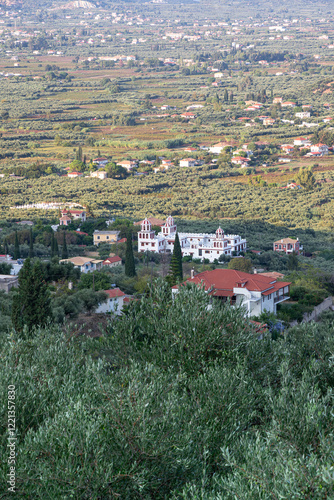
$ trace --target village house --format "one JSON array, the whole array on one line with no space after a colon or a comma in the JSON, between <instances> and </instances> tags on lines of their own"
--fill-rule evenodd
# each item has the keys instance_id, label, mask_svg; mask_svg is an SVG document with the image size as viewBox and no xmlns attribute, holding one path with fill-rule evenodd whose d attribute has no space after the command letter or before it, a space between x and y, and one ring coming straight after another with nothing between
<instances>
[{"instance_id":1,"label":"village house","mask_svg":"<svg viewBox=\"0 0 334 500\"><path fill-rule=\"evenodd\" d=\"M195 119L196 117L196 115L194 113L190 112L185 112L180 115L182 118L191 119Z\"/></svg>"},{"instance_id":2,"label":"village house","mask_svg":"<svg viewBox=\"0 0 334 500\"><path fill-rule=\"evenodd\" d=\"M294 182L290 182L292 183L288 183L285 187L280 188L283 189L302 189L301 185L298 184Z\"/></svg>"},{"instance_id":3,"label":"village house","mask_svg":"<svg viewBox=\"0 0 334 500\"><path fill-rule=\"evenodd\" d=\"M181 160L180 161L180 167L194 167L196 163L196 160L192 158L186 158Z\"/></svg>"},{"instance_id":4,"label":"village house","mask_svg":"<svg viewBox=\"0 0 334 500\"><path fill-rule=\"evenodd\" d=\"M293 152L294 150L294 146L289 144L285 144L281 145L282 152L283 151L287 154L289 154Z\"/></svg>"},{"instance_id":5,"label":"village house","mask_svg":"<svg viewBox=\"0 0 334 500\"><path fill-rule=\"evenodd\" d=\"M232 164L233 163L242 166L247 166L251 159L243 157L239 156L236 156L231 159Z\"/></svg>"},{"instance_id":6,"label":"village house","mask_svg":"<svg viewBox=\"0 0 334 500\"><path fill-rule=\"evenodd\" d=\"M66 214L64 214L59 220L59 225L62 226L68 226L72 221L71 217Z\"/></svg>"},{"instance_id":7,"label":"village house","mask_svg":"<svg viewBox=\"0 0 334 500\"><path fill-rule=\"evenodd\" d=\"M124 303L124 298L126 297L125 293L118 288L106 290L104 291L108 297L106 301L99 305L95 312L96 313L109 313L113 314L120 315L122 311Z\"/></svg>"},{"instance_id":8,"label":"village house","mask_svg":"<svg viewBox=\"0 0 334 500\"><path fill-rule=\"evenodd\" d=\"M282 102L281 105L283 107L296 107L296 103L295 102L287 101L286 102Z\"/></svg>"},{"instance_id":9,"label":"village house","mask_svg":"<svg viewBox=\"0 0 334 500\"><path fill-rule=\"evenodd\" d=\"M4 292L7 293L13 288L17 288L19 285L18 280L18 276L10 275L0 275L0 290L6 291Z\"/></svg>"},{"instance_id":10,"label":"village house","mask_svg":"<svg viewBox=\"0 0 334 500\"><path fill-rule=\"evenodd\" d=\"M275 123L275 119L271 118L264 118L263 121L263 125L266 126L273 125Z\"/></svg>"},{"instance_id":11,"label":"village house","mask_svg":"<svg viewBox=\"0 0 334 500\"><path fill-rule=\"evenodd\" d=\"M312 114L308 111L304 111L302 112L297 112L295 113L295 117L303 119L301 118L309 118L311 115Z\"/></svg>"},{"instance_id":12,"label":"village house","mask_svg":"<svg viewBox=\"0 0 334 500\"><path fill-rule=\"evenodd\" d=\"M291 238L284 238L273 243L273 249L274 251L283 252L287 254L288 255L293 253L294 252L298 255L299 255L303 248L300 244L298 237L296 240Z\"/></svg>"},{"instance_id":13,"label":"village house","mask_svg":"<svg viewBox=\"0 0 334 500\"><path fill-rule=\"evenodd\" d=\"M226 269L216 269L212 271L205 271L190 278L180 285L175 285L172 289L173 294L178 293L179 287L183 286L187 283L203 287L206 292L212 297L223 302L230 300L231 305L240 306L244 307L245 317L257 316L266 311L272 313L276 314L277 310L277 304L289 299L289 287L291 283L287 282L278 282L274 277L263 276L260 274L250 274L239 271Z\"/></svg>"},{"instance_id":14,"label":"village house","mask_svg":"<svg viewBox=\"0 0 334 500\"><path fill-rule=\"evenodd\" d=\"M103 180L107 178L107 172L103 171L99 170L101 171L95 171L90 173L90 177L95 178L97 178Z\"/></svg>"},{"instance_id":15,"label":"village house","mask_svg":"<svg viewBox=\"0 0 334 500\"><path fill-rule=\"evenodd\" d=\"M275 97L273 100L273 104L281 104L283 102L283 98L281 97Z\"/></svg>"},{"instance_id":16,"label":"village house","mask_svg":"<svg viewBox=\"0 0 334 500\"><path fill-rule=\"evenodd\" d=\"M167 171L169 167L167 166L161 165L157 167L153 167L153 172L156 173L160 172L161 173L166 173L166 171Z\"/></svg>"},{"instance_id":17,"label":"village house","mask_svg":"<svg viewBox=\"0 0 334 500\"><path fill-rule=\"evenodd\" d=\"M294 146L311 147L312 143L310 139L303 137L299 137L295 139L294 140Z\"/></svg>"},{"instance_id":18,"label":"village house","mask_svg":"<svg viewBox=\"0 0 334 500\"><path fill-rule=\"evenodd\" d=\"M164 159L161 159L161 166L165 168L167 170L169 167L174 166L174 162L173 164L172 160L166 159L162 158Z\"/></svg>"},{"instance_id":19,"label":"village house","mask_svg":"<svg viewBox=\"0 0 334 500\"><path fill-rule=\"evenodd\" d=\"M58 262L63 263L71 263L73 264L75 268L79 268L81 272L85 274L91 272L98 270L101 270L102 268L103 261L92 258L83 257L77 256L79 257L74 257L67 259L63 259Z\"/></svg>"},{"instance_id":20,"label":"village house","mask_svg":"<svg viewBox=\"0 0 334 500\"><path fill-rule=\"evenodd\" d=\"M318 153L321 155L328 155L329 149L327 145L320 143L316 144L311 146L311 152L314 153Z\"/></svg>"},{"instance_id":21,"label":"village house","mask_svg":"<svg viewBox=\"0 0 334 500\"><path fill-rule=\"evenodd\" d=\"M101 167L103 168L107 165L109 161L108 158L104 157L99 157L94 159L93 158L93 163L96 164L100 169Z\"/></svg>"},{"instance_id":22,"label":"village house","mask_svg":"<svg viewBox=\"0 0 334 500\"><path fill-rule=\"evenodd\" d=\"M178 233L182 254L184 256L190 256L195 259L207 259L211 262L217 261L221 255L237 255L246 250L247 242L238 235L225 235L223 230L219 227L216 232L212 234L206 233ZM173 253L175 238L177 231L177 227L174 221L173 217L169 216L161 228L161 230L156 236L149 219L144 219L141 224L141 230L138 234L138 251L143 252L148 251L158 253Z\"/></svg>"},{"instance_id":23,"label":"village house","mask_svg":"<svg viewBox=\"0 0 334 500\"><path fill-rule=\"evenodd\" d=\"M93 244L97 246L101 243L107 243L111 244L116 242L120 239L119 238L120 231L103 231L95 230L93 234Z\"/></svg>"},{"instance_id":24,"label":"village house","mask_svg":"<svg viewBox=\"0 0 334 500\"><path fill-rule=\"evenodd\" d=\"M119 256L115 255L116 256L109 257L103 261L103 266L112 267L114 267L122 265L122 260Z\"/></svg>"},{"instance_id":25,"label":"village house","mask_svg":"<svg viewBox=\"0 0 334 500\"><path fill-rule=\"evenodd\" d=\"M0 263L3 263L8 264L12 266L10 273L10 275L14 276L18 275L23 266L24 261L23 259L13 260L12 256L7 254L4 254L0 255Z\"/></svg>"},{"instance_id":26,"label":"village house","mask_svg":"<svg viewBox=\"0 0 334 500\"><path fill-rule=\"evenodd\" d=\"M72 220L78 220L81 222L85 222L86 220L86 211L82 210L70 210L65 209L61 210L61 216L59 220L61 222L58 224L66 226L72 222Z\"/></svg>"},{"instance_id":27,"label":"village house","mask_svg":"<svg viewBox=\"0 0 334 500\"><path fill-rule=\"evenodd\" d=\"M209 148L209 152L213 153L214 154L221 154L222 151L226 148L228 148L230 151L232 147L232 145L227 143L221 142L220 142L214 145Z\"/></svg>"},{"instance_id":28,"label":"village house","mask_svg":"<svg viewBox=\"0 0 334 500\"><path fill-rule=\"evenodd\" d=\"M82 177L83 175L83 173L79 172L75 172L75 171L73 172L69 172L67 175L67 177L71 178L75 178Z\"/></svg>"},{"instance_id":29,"label":"village house","mask_svg":"<svg viewBox=\"0 0 334 500\"><path fill-rule=\"evenodd\" d=\"M134 168L137 167L137 160L126 160L119 162L116 164L124 168L128 171L130 171Z\"/></svg>"}]
</instances>

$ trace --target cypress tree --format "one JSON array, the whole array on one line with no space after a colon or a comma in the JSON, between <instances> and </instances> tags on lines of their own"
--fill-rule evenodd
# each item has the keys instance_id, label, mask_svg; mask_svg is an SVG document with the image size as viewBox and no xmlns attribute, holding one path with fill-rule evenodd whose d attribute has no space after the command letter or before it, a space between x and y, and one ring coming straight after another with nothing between
<instances>
[{"instance_id":1,"label":"cypress tree","mask_svg":"<svg viewBox=\"0 0 334 500\"><path fill-rule=\"evenodd\" d=\"M59 257L59 251L58 242L56 237L54 237L54 255L57 257Z\"/></svg>"},{"instance_id":2,"label":"cypress tree","mask_svg":"<svg viewBox=\"0 0 334 500\"><path fill-rule=\"evenodd\" d=\"M177 284L178 280L179 265L176 257L174 253L173 254L171 260L170 266L169 273L166 278L167 281L170 286L173 286Z\"/></svg>"},{"instance_id":3,"label":"cypress tree","mask_svg":"<svg viewBox=\"0 0 334 500\"><path fill-rule=\"evenodd\" d=\"M29 242L29 258L33 258L34 256L33 242L33 238L32 229L30 229Z\"/></svg>"},{"instance_id":4,"label":"cypress tree","mask_svg":"<svg viewBox=\"0 0 334 500\"><path fill-rule=\"evenodd\" d=\"M64 230L63 234L63 238L62 255L62 259L68 259L68 252L66 240L66 233Z\"/></svg>"},{"instance_id":5,"label":"cypress tree","mask_svg":"<svg viewBox=\"0 0 334 500\"><path fill-rule=\"evenodd\" d=\"M172 286L183 280L182 256L182 253L180 244L178 234L176 234L175 239L173 252L169 271L169 275L167 276L167 280L171 287Z\"/></svg>"},{"instance_id":6,"label":"cypress tree","mask_svg":"<svg viewBox=\"0 0 334 500\"><path fill-rule=\"evenodd\" d=\"M54 239L54 234L52 231L51 240L51 258L55 257L54 256L54 250L55 242L54 244L55 238Z\"/></svg>"},{"instance_id":7,"label":"cypress tree","mask_svg":"<svg viewBox=\"0 0 334 500\"><path fill-rule=\"evenodd\" d=\"M132 233L130 230L127 236L126 254L125 257L125 275L130 277L134 277L136 274L134 256L133 252L132 239Z\"/></svg>"},{"instance_id":8,"label":"cypress tree","mask_svg":"<svg viewBox=\"0 0 334 500\"><path fill-rule=\"evenodd\" d=\"M177 233L176 233L174 245L173 254L175 257L178 264L177 273L177 279L182 281L183 280L183 276L182 257L182 253L179 238Z\"/></svg>"},{"instance_id":9,"label":"cypress tree","mask_svg":"<svg viewBox=\"0 0 334 500\"><path fill-rule=\"evenodd\" d=\"M20 258L20 250L18 238L17 231L15 232L15 236L14 253L14 260L16 260Z\"/></svg>"},{"instance_id":10,"label":"cypress tree","mask_svg":"<svg viewBox=\"0 0 334 500\"><path fill-rule=\"evenodd\" d=\"M5 255L8 255L9 251L7 239L6 238L4 245L4 251Z\"/></svg>"},{"instance_id":11,"label":"cypress tree","mask_svg":"<svg viewBox=\"0 0 334 500\"><path fill-rule=\"evenodd\" d=\"M21 332L26 324L29 334L34 326L45 326L49 317L51 317L51 305L48 287L45 281L40 262L38 261L32 266L30 258L27 258L19 274L19 287L18 292L13 296L12 313L12 321L14 326L17 331Z\"/></svg>"}]
</instances>

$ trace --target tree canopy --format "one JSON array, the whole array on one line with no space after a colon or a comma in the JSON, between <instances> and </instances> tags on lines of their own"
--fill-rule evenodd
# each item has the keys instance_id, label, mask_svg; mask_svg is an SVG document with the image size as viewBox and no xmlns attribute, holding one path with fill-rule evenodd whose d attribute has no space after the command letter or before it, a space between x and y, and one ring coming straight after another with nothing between
<instances>
[{"instance_id":1,"label":"tree canopy","mask_svg":"<svg viewBox=\"0 0 334 500\"><path fill-rule=\"evenodd\" d=\"M23 332L25 325L30 335L33 327L44 326L51 317L50 296L41 265L39 261L33 263L30 258L27 258L19 274L19 290L14 294L12 309L12 321L15 328L18 332Z\"/></svg>"},{"instance_id":2,"label":"tree canopy","mask_svg":"<svg viewBox=\"0 0 334 500\"><path fill-rule=\"evenodd\" d=\"M38 328L32 338L23 341L16 333L2 338L0 376L2 386L15 385L17 389L16 414L20 438L17 442L16 475L16 491L32 498L46 498L51 490L53 498L65 498L73 493L79 498L139 498L174 499L205 498L211 500L236 498L330 498L333 490L331 471L334 445L331 353L334 348L333 322L306 324L291 329L276 341L269 335L260 341L239 310L213 301L208 309L210 297L197 287L183 287L172 302L169 288L161 283L149 296L132 304L124 316L110 323L104 335L98 339L82 337L74 328L62 329L51 325L45 330ZM0 440L3 466L0 470L0 481L5 491L9 468L8 463L7 433L3 432ZM1 415L3 422L7 417L7 408L2 404Z\"/></svg>"}]
</instances>

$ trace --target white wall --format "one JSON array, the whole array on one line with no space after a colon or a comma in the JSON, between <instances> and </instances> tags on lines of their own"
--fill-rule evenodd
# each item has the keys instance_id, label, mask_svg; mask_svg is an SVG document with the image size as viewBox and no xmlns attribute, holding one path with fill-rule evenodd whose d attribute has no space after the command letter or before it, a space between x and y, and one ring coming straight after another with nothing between
<instances>
[{"instance_id":1,"label":"white wall","mask_svg":"<svg viewBox=\"0 0 334 500\"><path fill-rule=\"evenodd\" d=\"M120 315L123 307L124 300L124 296L121 297L111 298L108 297L107 301L99 305L97 309L94 311L97 313L108 313L106 312L117 314L115 315Z\"/></svg>"}]
</instances>

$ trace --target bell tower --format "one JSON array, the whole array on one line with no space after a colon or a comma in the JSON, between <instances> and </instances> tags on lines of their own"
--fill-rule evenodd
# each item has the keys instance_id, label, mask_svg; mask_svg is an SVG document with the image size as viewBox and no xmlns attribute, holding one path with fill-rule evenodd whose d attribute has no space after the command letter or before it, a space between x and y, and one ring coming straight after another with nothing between
<instances>
[{"instance_id":1,"label":"bell tower","mask_svg":"<svg viewBox=\"0 0 334 500\"><path fill-rule=\"evenodd\" d=\"M139 241L142 240L146 241L144 240L154 239L155 233L153 229L152 231L152 225L148 218L146 218L142 221L141 226L141 230L138 236Z\"/></svg>"},{"instance_id":2,"label":"bell tower","mask_svg":"<svg viewBox=\"0 0 334 500\"><path fill-rule=\"evenodd\" d=\"M170 217L167 217L166 222L162 227L162 232L164 236L170 236L175 234L177 230L177 227L172 216L168 216Z\"/></svg>"}]
</instances>

